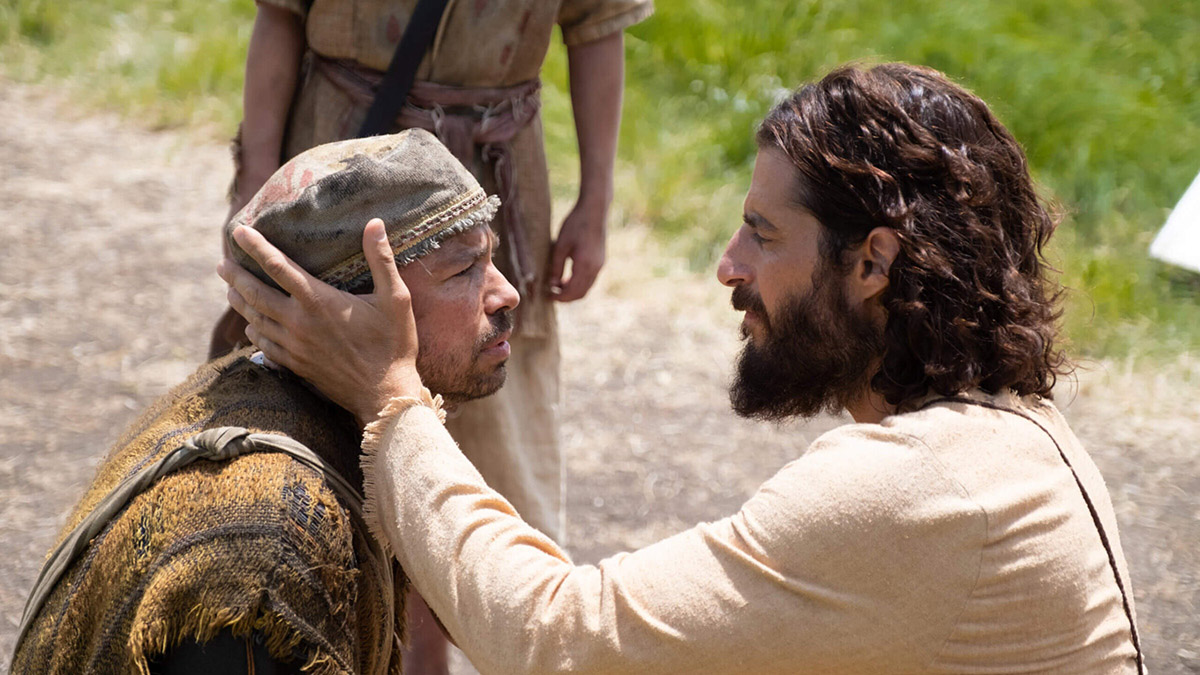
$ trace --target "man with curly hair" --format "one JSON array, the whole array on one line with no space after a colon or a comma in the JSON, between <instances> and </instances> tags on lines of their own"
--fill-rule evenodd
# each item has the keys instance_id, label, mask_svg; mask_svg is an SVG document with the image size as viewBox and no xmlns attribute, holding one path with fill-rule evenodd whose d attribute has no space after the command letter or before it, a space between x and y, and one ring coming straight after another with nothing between
<instances>
[{"instance_id":1,"label":"man with curly hair","mask_svg":"<svg viewBox=\"0 0 1200 675\"><path fill-rule=\"evenodd\" d=\"M1036 195L1021 148L980 99L935 71L903 64L840 68L776 106L759 129L759 151L743 217L718 266L719 281L730 287L746 341L730 396L737 413L767 420L845 409L856 422L828 432L768 481L736 514L590 566L576 566L553 542L527 526L466 462L408 377L416 347L403 288L394 274L375 281L389 290L381 319L399 339L368 358L390 377L343 367L333 355L373 346L310 340L355 323L311 312L316 302L353 307L356 299L326 289L308 300L263 293L245 273L227 267L222 274L256 304L249 312L269 352L371 423L363 451L375 459L370 503L406 572L459 644L483 672L571 672L936 673L993 672L1123 673L1144 672L1129 579L1110 499L1101 475L1050 399L1054 382L1070 368L1056 343L1057 295L1041 253L1056 224ZM284 262L266 243L240 231L242 245L262 261ZM285 289L312 283L294 270L277 278Z\"/></svg>"}]
</instances>

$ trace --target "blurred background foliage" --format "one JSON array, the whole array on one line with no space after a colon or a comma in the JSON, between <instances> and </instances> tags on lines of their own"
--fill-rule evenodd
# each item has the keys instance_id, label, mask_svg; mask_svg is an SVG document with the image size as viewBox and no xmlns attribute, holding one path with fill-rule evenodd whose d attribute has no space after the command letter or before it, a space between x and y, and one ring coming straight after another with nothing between
<instances>
[{"instance_id":1,"label":"blurred background foliage","mask_svg":"<svg viewBox=\"0 0 1200 675\"><path fill-rule=\"evenodd\" d=\"M1049 254L1068 289L1066 324L1073 352L1091 357L1158 358L1200 349L1200 276L1148 260L1148 243L1200 167L1200 3L1193 0L980 0L971 3L923 0L658 0L656 16L627 32L627 82L614 220L647 223L698 269L708 269L737 224L755 153L753 129L773 103L797 86L848 60L902 60L936 67L986 99L1026 149L1037 180L1067 215ZM5 0L0 6L0 72L13 79L61 82L85 105L118 110L151 127L191 127L219 138L231 135L239 117L243 61L255 10L251 0ZM557 196L569 201L576 181L575 140L567 93L565 49L553 48L544 71L547 141Z\"/></svg>"}]
</instances>

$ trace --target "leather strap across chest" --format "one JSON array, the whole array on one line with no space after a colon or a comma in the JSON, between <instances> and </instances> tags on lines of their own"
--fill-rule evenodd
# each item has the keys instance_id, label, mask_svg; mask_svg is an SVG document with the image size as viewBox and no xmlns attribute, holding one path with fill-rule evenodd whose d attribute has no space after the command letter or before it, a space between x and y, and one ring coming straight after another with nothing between
<instances>
[{"instance_id":1,"label":"leather strap across chest","mask_svg":"<svg viewBox=\"0 0 1200 675\"><path fill-rule=\"evenodd\" d=\"M384 576L386 587L393 586L392 567L379 542L370 536L362 513L363 499L361 493L326 462L304 445L289 437L272 434L253 433L242 427L217 427L200 432L160 459L144 467L113 489L55 549L43 567L26 603L14 648L14 656L35 618L61 578L114 516L121 512L133 498L147 489L159 478L180 470L198 460L221 462L255 452L281 452L324 475L326 482L347 508L356 525L365 536L368 547ZM390 594L384 593L386 605L384 635L394 634L394 614ZM384 673L391 656L385 652L380 660ZM385 648L391 649L395 640L385 641Z\"/></svg>"},{"instance_id":2,"label":"leather strap across chest","mask_svg":"<svg viewBox=\"0 0 1200 675\"><path fill-rule=\"evenodd\" d=\"M1018 416L1032 423L1048 437L1054 445L1060 457L1071 473L1090 514L1094 525L1106 554L1117 586L1121 596L1124 611L1129 623L1132 641L1136 654L1136 661L1139 673L1146 673L1143 653L1140 643L1140 638L1134 617L1128 591L1120 575L1109 536L1101 520L1091 496L1085 487L1078 473L1056 438L1043 424L1033 417L1020 411L986 402L958 396L951 396L931 400L921 407L923 409L937 403L946 402L978 406Z\"/></svg>"}]
</instances>

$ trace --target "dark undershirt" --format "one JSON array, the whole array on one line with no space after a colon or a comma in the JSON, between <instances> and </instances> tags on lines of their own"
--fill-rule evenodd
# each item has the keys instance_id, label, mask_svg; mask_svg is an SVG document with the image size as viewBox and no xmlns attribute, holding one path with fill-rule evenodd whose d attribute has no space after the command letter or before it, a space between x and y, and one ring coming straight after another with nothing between
<instances>
[{"instance_id":1,"label":"dark undershirt","mask_svg":"<svg viewBox=\"0 0 1200 675\"><path fill-rule=\"evenodd\" d=\"M152 675L209 675L215 673L238 675L244 673L248 675L300 675L303 661L294 659L285 662L277 660L269 654L261 635L256 633L250 636L235 637L230 630L224 630L205 643L188 640L173 648L165 655L150 660L149 671Z\"/></svg>"}]
</instances>

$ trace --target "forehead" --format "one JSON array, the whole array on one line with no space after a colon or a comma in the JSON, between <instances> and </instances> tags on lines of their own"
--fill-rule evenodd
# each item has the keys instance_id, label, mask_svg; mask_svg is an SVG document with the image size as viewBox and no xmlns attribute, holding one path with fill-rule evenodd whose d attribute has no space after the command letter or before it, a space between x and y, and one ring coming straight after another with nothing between
<instances>
[{"instance_id":1,"label":"forehead","mask_svg":"<svg viewBox=\"0 0 1200 675\"><path fill-rule=\"evenodd\" d=\"M782 151L767 146L759 150L756 159L750 187L746 199L747 210L752 207L774 211L790 207L796 209L795 200L799 186L800 175L791 161Z\"/></svg>"},{"instance_id":2,"label":"forehead","mask_svg":"<svg viewBox=\"0 0 1200 675\"><path fill-rule=\"evenodd\" d=\"M465 257L475 257L488 248L490 243L493 248L496 244L496 236L488 225L481 225L453 235L442 241L440 245L415 261L420 266L430 268L457 261Z\"/></svg>"},{"instance_id":3,"label":"forehead","mask_svg":"<svg viewBox=\"0 0 1200 675\"><path fill-rule=\"evenodd\" d=\"M816 216L806 208L800 205L800 199L807 186L802 175L789 158L780 150L767 147L759 150L750 187L744 203L744 216L747 222L789 240L797 236L807 239L820 234L821 225Z\"/></svg>"}]
</instances>

